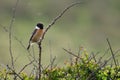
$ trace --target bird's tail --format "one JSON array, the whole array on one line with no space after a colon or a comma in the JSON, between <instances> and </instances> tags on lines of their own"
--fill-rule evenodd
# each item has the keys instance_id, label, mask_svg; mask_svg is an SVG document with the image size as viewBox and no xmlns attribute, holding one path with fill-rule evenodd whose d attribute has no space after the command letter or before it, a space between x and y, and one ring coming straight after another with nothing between
<instances>
[{"instance_id":1,"label":"bird's tail","mask_svg":"<svg viewBox=\"0 0 120 80\"><path fill-rule=\"evenodd\" d=\"M27 48L28 51L30 47L30 43Z\"/></svg>"}]
</instances>

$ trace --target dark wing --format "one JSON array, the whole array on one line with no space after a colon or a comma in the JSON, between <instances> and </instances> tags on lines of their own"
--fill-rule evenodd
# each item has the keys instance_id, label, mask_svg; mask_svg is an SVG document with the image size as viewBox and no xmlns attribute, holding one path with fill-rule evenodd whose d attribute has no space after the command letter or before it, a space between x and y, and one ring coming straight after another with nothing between
<instances>
[{"instance_id":1,"label":"dark wing","mask_svg":"<svg viewBox=\"0 0 120 80\"><path fill-rule=\"evenodd\" d=\"M30 38L29 43L31 41L33 37L37 30L36 28L33 32L31 37Z\"/></svg>"}]
</instances>

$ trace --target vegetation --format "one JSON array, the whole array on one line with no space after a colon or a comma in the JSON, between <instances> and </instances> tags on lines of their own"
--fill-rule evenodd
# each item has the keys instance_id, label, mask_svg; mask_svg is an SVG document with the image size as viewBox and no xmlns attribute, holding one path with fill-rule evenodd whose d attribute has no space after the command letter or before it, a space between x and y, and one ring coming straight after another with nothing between
<instances>
[{"instance_id":1,"label":"vegetation","mask_svg":"<svg viewBox=\"0 0 120 80\"><path fill-rule=\"evenodd\" d=\"M69 61L65 61L64 63L64 67L57 67L54 65L53 64L51 65L47 68L43 70L41 76L41 80L120 80L120 66L108 65L110 64L108 64L111 58L110 56L109 60L102 61L100 60L101 58L97 61L96 60L95 55L90 56L86 51L87 50L83 50L80 56L80 53L78 57L77 54L75 58L75 56ZM13 77L15 74L17 77L18 78L22 78L19 80L35 80L36 76L34 74L30 75L30 76L25 73L25 71L23 74L23 72L19 74L15 73L9 69L5 69L1 68L4 70L0 70L0 80L12 80L11 77ZM67 53L73 54L73 53L69 51L69 53L66 49Z\"/></svg>"}]
</instances>

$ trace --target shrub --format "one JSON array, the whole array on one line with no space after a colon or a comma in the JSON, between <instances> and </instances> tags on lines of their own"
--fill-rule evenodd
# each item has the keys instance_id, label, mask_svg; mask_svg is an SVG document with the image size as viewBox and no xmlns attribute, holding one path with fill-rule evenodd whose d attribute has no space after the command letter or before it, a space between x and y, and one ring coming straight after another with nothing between
<instances>
[{"instance_id":1,"label":"shrub","mask_svg":"<svg viewBox=\"0 0 120 80\"><path fill-rule=\"evenodd\" d=\"M112 65L113 66L107 65L107 62L109 61L103 62L99 62L95 61L95 59L94 58L90 58L87 53L88 52L84 51L82 53L83 55L81 56L75 57L70 61L72 62L65 62L65 63L64 67L58 68L60 67L55 67L44 69L42 72L41 80L120 80L120 66L116 66ZM11 71L7 71L7 69L3 69L3 71L1 67L0 74L0 80L12 80L11 77L15 75ZM33 76L28 76L28 75L24 73L20 73L19 76L24 80L35 80L35 76L31 75Z\"/></svg>"}]
</instances>

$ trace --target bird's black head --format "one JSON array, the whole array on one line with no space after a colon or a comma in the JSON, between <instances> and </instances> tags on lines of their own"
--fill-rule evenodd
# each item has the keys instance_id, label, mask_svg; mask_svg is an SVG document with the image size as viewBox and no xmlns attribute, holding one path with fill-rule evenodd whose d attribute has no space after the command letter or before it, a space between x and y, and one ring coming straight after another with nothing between
<instances>
[{"instance_id":1,"label":"bird's black head","mask_svg":"<svg viewBox=\"0 0 120 80\"><path fill-rule=\"evenodd\" d=\"M41 29L43 29L43 26L45 26L41 23L37 23L37 27Z\"/></svg>"}]
</instances>

